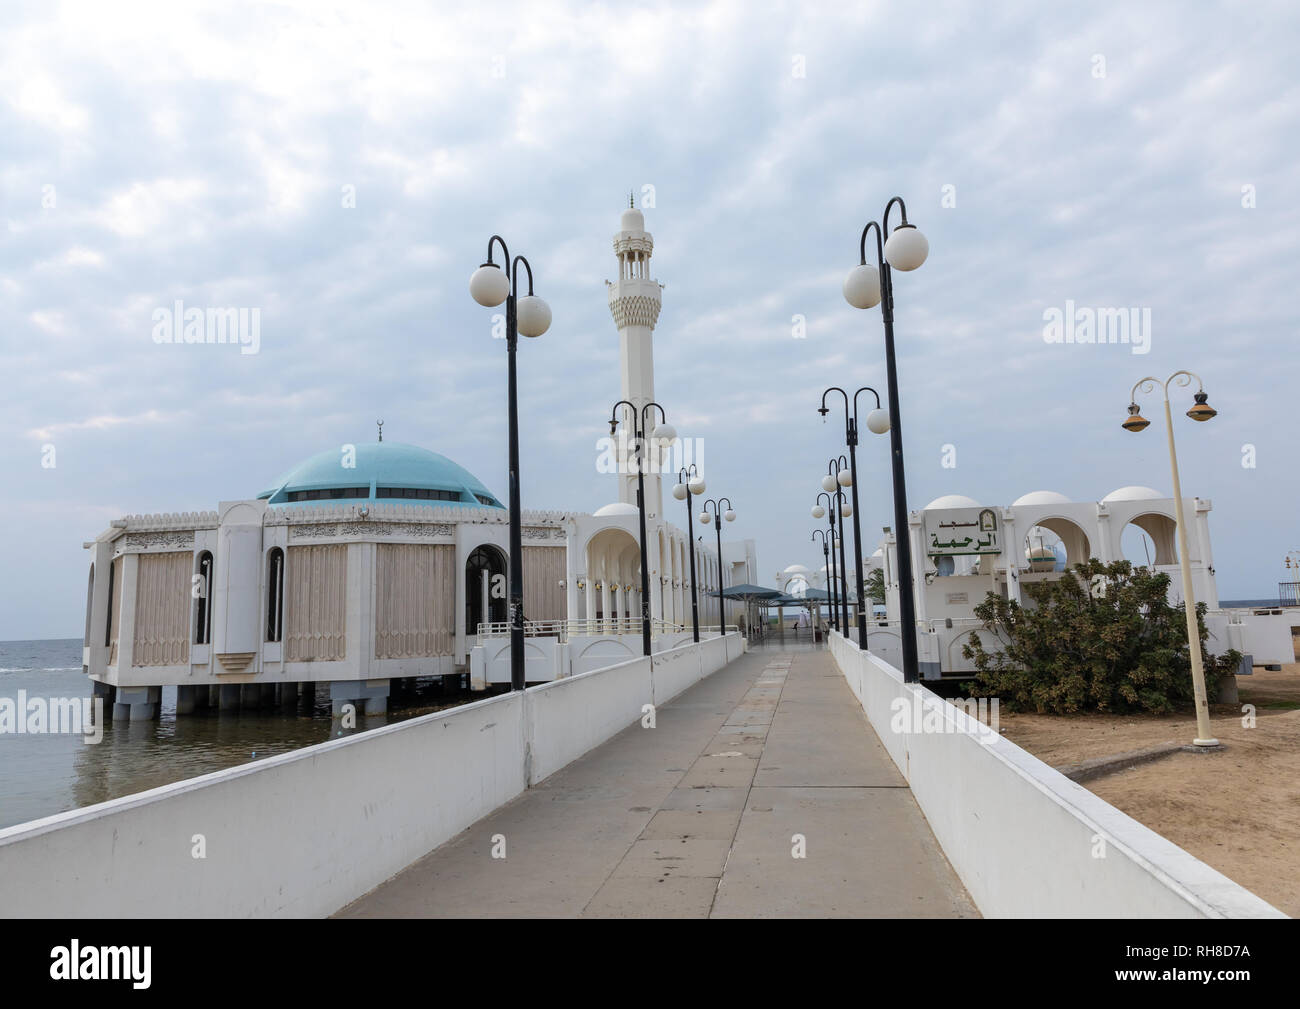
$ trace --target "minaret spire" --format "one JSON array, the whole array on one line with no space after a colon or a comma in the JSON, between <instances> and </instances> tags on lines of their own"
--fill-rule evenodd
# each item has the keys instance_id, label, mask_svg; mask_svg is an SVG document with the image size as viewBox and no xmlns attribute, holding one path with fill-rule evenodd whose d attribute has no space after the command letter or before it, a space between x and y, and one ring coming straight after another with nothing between
<instances>
[{"instance_id":1,"label":"minaret spire","mask_svg":"<svg viewBox=\"0 0 1300 1009\"><path fill-rule=\"evenodd\" d=\"M608 286L609 308L620 334L622 398L637 405L638 411L654 399L653 333L661 307L661 285L651 277L649 266L653 251L653 237L645 230L643 213L635 207L635 192L629 192L629 208L622 212L619 231L614 236L613 247L618 263L618 279ZM634 427L630 413L625 406L621 425L627 440L617 448L620 467L620 501L636 504L635 444L631 440ZM645 475L647 511L662 519L662 487L655 454L648 455L651 465ZM649 418L651 429L659 423L656 410Z\"/></svg>"}]
</instances>

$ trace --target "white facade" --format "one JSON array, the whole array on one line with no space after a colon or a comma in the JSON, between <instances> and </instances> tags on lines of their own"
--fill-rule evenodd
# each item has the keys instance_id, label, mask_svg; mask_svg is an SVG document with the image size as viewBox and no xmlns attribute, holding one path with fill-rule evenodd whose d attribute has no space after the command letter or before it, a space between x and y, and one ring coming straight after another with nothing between
<instances>
[{"instance_id":1,"label":"white facade","mask_svg":"<svg viewBox=\"0 0 1300 1009\"><path fill-rule=\"evenodd\" d=\"M1178 556L1174 500L1150 488L1131 486L1117 489L1096 502L1074 502L1055 492L1037 491L1022 496L1009 505L986 506L962 495L947 495L909 514L908 542L915 574L914 595L921 672L924 678L972 672L975 666L963 657L962 648L982 626L974 611L990 592L1025 604L1025 585L1060 578L1063 570L1094 557L1107 563L1126 558L1121 541L1126 527L1135 526L1148 536L1154 548L1150 566L1170 577L1170 603L1182 603L1182 586ZM1208 522L1211 501L1189 497L1183 504L1188 519L1189 560L1195 601L1207 605L1208 650L1217 653L1234 648L1246 655L1241 672L1249 672L1249 665L1292 662L1290 617L1279 612L1220 609ZM897 540L891 531L880 540L880 549L864 560L864 573L882 567L886 592L887 619L868 623L868 648L896 666L901 661ZM825 568L809 574L809 584L825 587ZM850 594L854 577L850 557Z\"/></svg>"},{"instance_id":2,"label":"white facade","mask_svg":"<svg viewBox=\"0 0 1300 1009\"><path fill-rule=\"evenodd\" d=\"M509 560L508 513L486 487L452 461L421 448L383 442L360 447L346 470L327 452L306 461L259 498L224 502L213 512L132 516L115 522L93 542L83 663L101 693L114 696L116 716L153 717L162 686L179 686L178 713L215 702L226 708L268 703L266 690L298 692L302 684L328 683L334 704L363 699L369 711L383 711L392 679L468 672L475 687L509 680L505 600ZM524 613L529 629L527 679L548 680L641 654L641 569L634 447L627 438L620 446L617 501L592 513L523 512ZM715 635L725 621L717 597L718 587L751 580L757 568L754 541L724 541L721 565L707 529L696 544L663 515L662 471L671 460L652 458L645 476L649 604L656 650L674 646L691 633L692 553L699 590L699 624ZM609 304L621 341L621 396L640 407L654 400L653 331L661 303L661 286L648 275L653 242L639 211L628 209L613 240L620 278L609 284ZM631 432L630 411L625 410L620 433Z\"/></svg>"}]
</instances>

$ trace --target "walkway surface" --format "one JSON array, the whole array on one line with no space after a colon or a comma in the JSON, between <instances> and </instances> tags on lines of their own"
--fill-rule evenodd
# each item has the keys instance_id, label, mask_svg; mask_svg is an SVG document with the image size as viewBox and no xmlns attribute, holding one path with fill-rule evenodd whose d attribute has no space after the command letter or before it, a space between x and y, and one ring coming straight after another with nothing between
<instances>
[{"instance_id":1,"label":"walkway surface","mask_svg":"<svg viewBox=\"0 0 1300 1009\"><path fill-rule=\"evenodd\" d=\"M974 917L979 915L947 862L904 781L885 752L827 651L762 649L748 653L656 711L656 728L631 727L482 820L338 913L342 917L781 917L785 916Z\"/></svg>"}]
</instances>

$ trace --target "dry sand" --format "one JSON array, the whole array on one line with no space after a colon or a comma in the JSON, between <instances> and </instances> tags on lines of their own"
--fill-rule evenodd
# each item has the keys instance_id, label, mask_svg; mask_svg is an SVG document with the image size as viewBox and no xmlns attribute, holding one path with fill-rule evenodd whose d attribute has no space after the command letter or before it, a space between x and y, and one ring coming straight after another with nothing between
<instances>
[{"instance_id":1,"label":"dry sand","mask_svg":"<svg viewBox=\"0 0 1300 1009\"><path fill-rule=\"evenodd\" d=\"M1181 752L1141 766L1084 782L1088 789L1290 915L1300 917L1300 663L1292 663L1273 673L1257 666L1252 676L1238 678L1241 705L1255 704L1256 727L1243 727L1241 706L1211 705L1213 733L1225 746L1221 752L1203 755ZM1176 716L1106 715L1059 716L1001 713L1001 726L1006 736L1045 762L1058 767L1091 758L1114 755L1168 742L1190 743L1195 735L1195 718L1191 711Z\"/></svg>"}]
</instances>

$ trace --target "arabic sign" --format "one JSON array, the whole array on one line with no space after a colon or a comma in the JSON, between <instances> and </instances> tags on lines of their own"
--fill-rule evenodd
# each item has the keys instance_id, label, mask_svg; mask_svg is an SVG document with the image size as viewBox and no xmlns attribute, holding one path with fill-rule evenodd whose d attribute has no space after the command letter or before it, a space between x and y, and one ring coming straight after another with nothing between
<instances>
[{"instance_id":1,"label":"arabic sign","mask_svg":"<svg viewBox=\"0 0 1300 1009\"><path fill-rule=\"evenodd\" d=\"M929 556L946 556L1001 553L1000 534L996 512L991 508L965 508L926 512L924 520L924 545Z\"/></svg>"}]
</instances>

